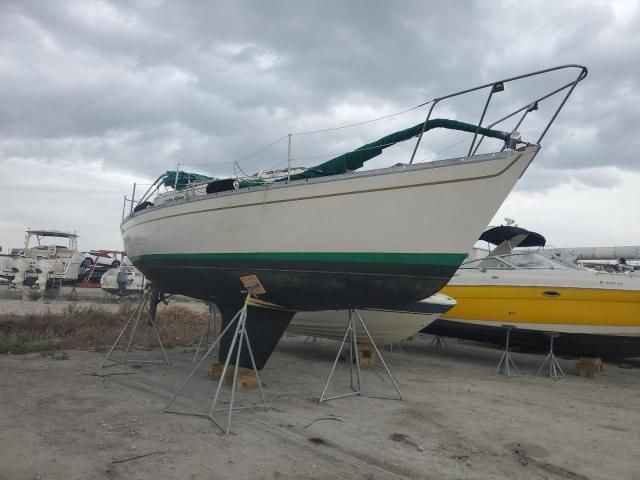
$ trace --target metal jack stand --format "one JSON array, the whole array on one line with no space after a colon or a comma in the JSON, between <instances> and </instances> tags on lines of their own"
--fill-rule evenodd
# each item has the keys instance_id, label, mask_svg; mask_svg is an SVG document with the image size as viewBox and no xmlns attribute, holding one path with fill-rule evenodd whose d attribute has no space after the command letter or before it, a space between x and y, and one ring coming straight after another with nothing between
<instances>
[{"instance_id":1,"label":"metal jack stand","mask_svg":"<svg viewBox=\"0 0 640 480\"><path fill-rule=\"evenodd\" d=\"M158 363L170 365L170 362L168 358L156 326L155 319L150 310L149 306L150 302L157 302L157 293L153 289L148 289L143 295L139 301L135 309L113 344L99 368L104 368L108 361L114 362L110 366L120 364L122 365L128 362L139 363ZM127 358L141 319L145 313L149 324L152 328L162 351L164 361L143 360L139 359L132 360ZM134 322L128 342L126 346L123 359L119 360L110 357L129 327Z\"/></svg>"},{"instance_id":2,"label":"metal jack stand","mask_svg":"<svg viewBox=\"0 0 640 480\"><path fill-rule=\"evenodd\" d=\"M63 287L62 282L63 284L63 279L64 278L60 277L58 286L58 290L54 299L54 301L60 301L64 300ZM52 281L51 288L52 293L56 292L55 291L56 281L56 277L54 276ZM46 285L45 287L45 292L46 290ZM44 295L43 293L43 297L44 299Z\"/></svg>"},{"instance_id":3,"label":"metal jack stand","mask_svg":"<svg viewBox=\"0 0 640 480\"><path fill-rule=\"evenodd\" d=\"M438 336L440 335L435 335L429 344L428 347L433 349L435 350L442 351L447 349L448 347L447 343L444 337Z\"/></svg>"},{"instance_id":4,"label":"metal jack stand","mask_svg":"<svg viewBox=\"0 0 640 480\"><path fill-rule=\"evenodd\" d=\"M355 317L357 317L371 345L374 349L392 382L400 401L404 399L394 378L386 364L382 355L373 340L362 318L357 310L353 309L349 309L348 314L348 326L323 390L318 401L322 402L350 396L365 396L363 392L360 361L357 349L357 338ZM349 336L350 387L353 391L348 393L329 397L325 396L338 362L347 340ZM357 386L354 386L354 359L355 357L356 375L356 382ZM366 395L373 398L379 398L396 400L395 398L385 397L375 397Z\"/></svg>"},{"instance_id":5,"label":"metal jack stand","mask_svg":"<svg viewBox=\"0 0 640 480\"><path fill-rule=\"evenodd\" d=\"M401 344L400 343L396 343L398 344L395 344L396 348L398 349L400 353L404 353L404 351ZM392 343L390 344L388 344L390 354L391 353L393 353L394 348L394 344ZM385 348L385 345L382 345L383 349Z\"/></svg>"},{"instance_id":6,"label":"metal jack stand","mask_svg":"<svg viewBox=\"0 0 640 480\"><path fill-rule=\"evenodd\" d=\"M78 302L78 293L76 287L76 283L74 283L68 295L68 300L72 302ZM63 280L64 279L60 278L59 288L56 296L54 301L65 301L63 290ZM55 287L55 279L54 277L52 288L53 291Z\"/></svg>"},{"instance_id":7,"label":"metal jack stand","mask_svg":"<svg viewBox=\"0 0 640 480\"><path fill-rule=\"evenodd\" d=\"M12 298L12 292L16 290L17 290L14 285L10 282L6 284L8 285L7 286L4 297L2 298L6 298L8 299Z\"/></svg>"},{"instance_id":8,"label":"metal jack stand","mask_svg":"<svg viewBox=\"0 0 640 480\"><path fill-rule=\"evenodd\" d=\"M509 346L510 332L513 327L508 325L505 325L507 331L505 349L503 353L496 369L495 374L504 375L508 377L521 375L516 366L511 356Z\"/></svg>"},{"instance_id":9,"label":"metal jack stand","mask_svg":"<svg viewBox=\"0 0 640 480\"><path fill-rule=\"evenodd\" d=\"M213 323L213 334L214 338L217 333L218 327L217 329L216 309L215 303L211 302L209 304L209 312L207 320L207 324L204 326L203 331L195 351L192 363L196 363L201 346L204 340L204 345L203 349L205 353L209 348L209 339L212 332L211 331L212 321ZM217 352L213 352L214 356Z\"/></svg>"},{"instance_id":10,"label":"metal jack stand","mask_svg":"<svg viewBox=\"0 0 640 480\"><path fill-rule=\"evenodd\" d=\"M163 411L168 413L199 416L207 418L222 430L224 434L229 434L231 425L232 414L234 410L257 408L264 408L266 412L268 408L246 329L248 302L254 293L259 294L265 292L256 276L240 277L248 292L244 304L204 354L198 363L193 369ZM235 323L235 328L231 342L209 412L208 414L173 410L169 410L184 388L221 340ZM253 405L234 408L235 394L238 376L238 367L241 352L245 344L247 348L262 400L262 405ZM231 359L237 343L237 350L235 357L233 378L228 408L216 408L220 394ZM214 413L220 411L227 411L227 419L225 428L214 418Z\"/></svg>"},{"instance_id":11,"label":"metal jack stand","mask_svg":"<svg viewBox=\"0 0 640 480\"><path fill-rule=\"evenodd\" d=\"M553 346L554 338L559 336L559 334L555 332L544 332L550 339L550 350L543 363L539 368L535 375L537 375L547 366L547 371L544 376L558 380L564 378L564 374L555 355L553 351Z\"/></svg>"},{"instance_id":12,"label":"metal jack stand","mask_svg":"<svg viewBox=\"0 0 640 480\"><path fill-rule=\"evenodd\" d=\"M76 288L76 284L74 283L70 292L69 293L69 300L73 302L79 301L78 300L78 293Z\"/></svg>"}]
</instances>

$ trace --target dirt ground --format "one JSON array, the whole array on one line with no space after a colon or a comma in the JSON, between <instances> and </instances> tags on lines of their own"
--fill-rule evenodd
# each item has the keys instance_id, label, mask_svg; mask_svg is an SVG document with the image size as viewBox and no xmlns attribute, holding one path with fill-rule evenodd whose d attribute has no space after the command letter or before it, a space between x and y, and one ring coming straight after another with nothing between
<instances>
[{"instance_id":1,"label":"dirt ground","mask_svg":"<svg viewBox=\"0 0 640 480\"><path fill-rule=\"evenodd\" d=\"M71 293L71 287L63 287L62 299L58 300L55 296L49 296L35 300L23 299L23 294L19 291L14 292L6 290L6 286L0 285L0 314L9 313L36 314L43 314L47 312L58 313L62 312L71 305L81 307L95 307L110 312L115 312L123 305L135 305L140 297L133 296L127 297L116 301L99 288L77 288L77 301L70 301ZM176 305L187 305L196 312L207 312L207 306L202 302L181 296L173 296L169 306ZM162 303L159 306L160 310L165 307Z\"/></svg>"},{"instance_id":2,"label":"dirt ground","mask_svg":"<svg viewBox=\"0 0 640 480\"><path fill-rule=\"evenodd\" d=\"M161 412L192 367L193 349L170 349L171 366L144 363L98 369L105 353L76 350L50 356L38 354L0 356L0 480L66 479L329 479L627 479L640 479L638 448L640 444L640 368L632 363L630 369L608 364L606 374L593 380L576 376L573 360L560 361L568 376L560 381L534 376L543 356L514 353L514 358L524 376L508 378L493 375L500 351L451 339L445 352L429 349L430 338L419 336L384 355L407 401L360 397L343 398L321 404L317 402L338 346L336 342L305 343L302 337L284 337L262 374L269 410L241 410L234 413L231 435L226 436L206 418ZM206 378L206 362L187 386L174 408L207 412L216 383ZM380 365L363 368L365 395L393 395L393 389ZM340 363L330 393L348 392L348 367ZM239 405L255 404L259 399L257 391L240 391L236 397ZM160 359L160 350L133 351L134 359Z\"/></svg>"}]
</instances>

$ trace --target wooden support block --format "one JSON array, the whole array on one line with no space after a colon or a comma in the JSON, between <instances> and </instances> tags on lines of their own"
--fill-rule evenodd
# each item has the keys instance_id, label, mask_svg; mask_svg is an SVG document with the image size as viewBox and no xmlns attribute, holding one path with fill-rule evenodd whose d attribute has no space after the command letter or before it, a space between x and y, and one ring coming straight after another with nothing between
<instances>
[{"instance_id":1,"label":"wooden support block","mask_svg":"<svg viewBox=\"0 0 640 480\"><path fill-rule=\"evenodd\" d=\"M213 364L212 362L208 375L210 379L215 380L219 379L221 376L222 371L224 364L218 362L214 362Z\"/></svg>"},{"instance_id":2,"label":"wooden support block","mask_svg":"<svg viewBox=\"0 0 640 480\"><path fill-rule=\"evenodd\" d=\"M363 344L358 344L358 352L360 365L374 365L376 362L376 356L375 351L371 345Z\"/></svg>"},{"instance_id":3,"label":"wooden support block","mask_svg":"<svg viewBox=\"0 0 640 480\"><path fill-rule=\"evenodd\" d=\"M600 367L602 365L602 361L601 358L597 357L580 357L578 361L578 363L585 365L594 366Z\"/></svg>"},{"instance_id":4,"label":"wooden support block","mask_svg":"<svg viewBox=\"0 0 640 480\"><path fill-rule=\"evenodd\" d=\"M252 369L248 369L243 367L239 367L238 372L237 383L236 388L240 390L244 390L253 389L257 388L257 381L255 373ZM225 385L231 386L233 383L234 370L232 366L230 366L227 371L227 373L225 376Z\"/></svg>"},{"instance_id":5,"label":"wooden support block","mask_svg":"<svg viewBox=\"0 0 640 480\"><path fill-rule=\"evenodd\" d=\"M581 377L591 378L595 378L605 372L605 367L600 358L584 357L580 357L576 364L576 369L578 373Z\"/></svg>"},{"instance_id":6,"label":"wooden support block","mask_svg":"<svg viewBox=\"0 0 640 480\"><path fill-rule=\"evenodd\" d=\"M248 369L241 366L238 371L237 385L237 389L244 390L257 388L257 381L255 373L252 369ZM220 379L224 365L223 363L215 362L210 366L209 379L216 380ZM234 365L229 365L224 380L224 384L230 386L233 384L234 369Z\"/></svg>"}]
</instances>

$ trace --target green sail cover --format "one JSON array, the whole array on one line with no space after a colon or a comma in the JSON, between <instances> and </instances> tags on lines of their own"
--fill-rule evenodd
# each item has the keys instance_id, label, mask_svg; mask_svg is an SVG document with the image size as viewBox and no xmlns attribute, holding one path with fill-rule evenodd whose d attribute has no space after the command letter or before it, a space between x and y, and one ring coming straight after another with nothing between
<instances>
[{"instance_id":1,"label":"green sail cover","mask_svg":"<svg viewBox=\"0 0 640 480\"><path fill-rule=\"evenodd\" d=\"M340 174L356 170L362 167L365 162L381 154L383 149L393 145L410 139L419 135L425 122L423 122L407 129L390 134L374 142L364 145L353 151L334 158L322 164L309 168L305 171L291 176L291 180L305 179ZM504 132L483 128L478 129L477 125L446 119L435 119L427 121L424 132L436 128L444 128L474 133L478 130L478 135L501 139L505 141L509 139L510 134Z\"/></svg>"},{"instance_id":2,"label":"green sail cover","mask_svg":"<svg viewBox=\"0 0 640 480\"><path fill-rule=\"evenodd\" d=\"M214 178L203 175L182 171L178 172L177 184L176 181L176 171L167 171L162 180L162 184L167 187L175 188L177 190L182 190L186 188L190 184L194 182L211 180Z\"/></svg>"},{"instance_id":3,"label":"green sail cover","mask_svg":"<svg viewBox=\"0 0 640 480\"><path fill-rule=\"evenodd\" d=\"M369 160L381 154L384 149L397 143L405 141L418 136L424 127L425 132L437 128L443 128L473 133L477 131L479 135L508 141L510 137L509 133L490 129L467 123L446 119L432 119L425 123L423 122L407 129L390 134L374 142L364 145L353 151L341 155L319 165L307 169L303 172L291 175L290 180L301 180L341 174L359 169ZM209 176L179 171L177 185L176 183L176 171L167 171L162 180L163 184L168 187L177 187L177 191L186 188L189 184L198 181L214 180ZM239 187L243 188L262 185L269 182L257 177L251 178L239 179ZM287 177L283 175L277 182L286 181Z\"/></svg>"}]
</instances>

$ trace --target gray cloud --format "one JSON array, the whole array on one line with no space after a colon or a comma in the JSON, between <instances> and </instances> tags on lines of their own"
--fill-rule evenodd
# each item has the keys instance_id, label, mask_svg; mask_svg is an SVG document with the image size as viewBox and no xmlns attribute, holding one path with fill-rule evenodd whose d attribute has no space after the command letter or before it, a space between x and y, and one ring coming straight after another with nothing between
<instances>
[{"instance_id":1,"label":"gray cloud","mask_svg":"<svg viewBox=\"0 0 640 480\"><path fill-rule=\"evenodd\" d=\"M544 172L519 187L528 190L550 188L571 172L603 165L637 171L639 91L640 9L637 2L501 2L447 2L443 3L363 1L333 2L165 2L159 1L101 2L61 1L3 2L0 12L0 163L30 161L51 165L65 163L100 165L104 170L152 178L181 162L217 175L232 174L231 162L290 132L339 125L395 112L441 94L499 78L564 63L582 63L590 67L590 76L581 84L546 139L536 162ZM423 120L423 111L335 133L294 138L294 155L307 165L315 163L314 157L349 150L388 132ZM511 88L497 96L488 118L497 118L510 105L520 105L551 84L545 78ZM447 104L437 113L473 122L479 117L483 95ZM282 163L286 158L286 141L241 163L250 172ZM460 138L430 135L419 155L425 159L437 152L451 157L465 153L464 145L443 150ZM540 108L523 134L532 140L543 126L542 118L550 109ZM390 163L407 160L408 149L396 148L386 159ZM603 178L582 174L579 180L598 187Z\"/></svg>"}]
</instances>

